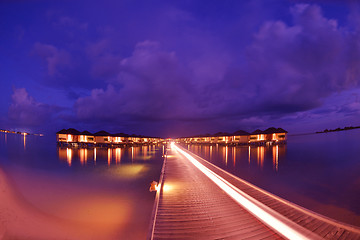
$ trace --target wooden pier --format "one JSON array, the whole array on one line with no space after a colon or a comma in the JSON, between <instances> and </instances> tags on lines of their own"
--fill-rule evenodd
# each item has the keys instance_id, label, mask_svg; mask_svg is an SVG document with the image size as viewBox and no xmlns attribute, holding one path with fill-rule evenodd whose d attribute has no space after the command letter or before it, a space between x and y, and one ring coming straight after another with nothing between
<instances>
[{"instance_id":1,"label":"wooden pier","mask_svg":"<svg viewBox=\"0 0 360 240\"><path fill-rule=\"evenodd\" d=\"M157 193L148 239L360 239L360 228L335 221L280 198L257 187L237 177L232 175L179 146L174 146L167 153Z\"/></svg>"}]
</instances>

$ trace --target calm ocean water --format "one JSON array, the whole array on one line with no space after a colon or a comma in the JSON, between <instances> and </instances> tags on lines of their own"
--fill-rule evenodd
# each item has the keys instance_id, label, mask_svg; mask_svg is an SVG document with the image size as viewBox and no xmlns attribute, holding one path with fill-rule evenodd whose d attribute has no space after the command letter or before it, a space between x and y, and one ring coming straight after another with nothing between
<instances>
[{"instance_id":1,"label":"calm ocean water","mask_svg":"<svg viewBox=\"0 0 360 240\"><path fill-rule=\"evenodd\" d=\"M59 219L71 234L78 234L76 239L88 239L83 233L91 231L92 236L100 236L104 239L144 239L147 233L155 194L148 191L150 181L159 179L163 150L162 146L150 146L110 149L102 148L90 149L68 148L57 148L54 136L42 137L17 135L0 133L0 168L10 181L13 189L30 208L51 217L57 224ZM252 147L234 147L189 145L188 148L209 161L246 180L273 193L307 208L342 221L355 225L360 226L360 150L359 145L360 129L342 132L296 136L289 136L287 145ZM25 230L18 237L26 236ZM73 230L68 226L76 226Z\"/></svg>"},{"instance_id":2,"label":"calm ocean water","mask_svg":"<svg viewBox=\"0 0 360 240\"><path fill-rule=\"evenodd\" d=\"M57 148L55 136L43 137L0 133L0 168L10 181L13 189L22 201L38 212L54 218L54 222L59 220L64 221L64 227L77 225L74 233L85 239L89 236L81 235L84 231L93 231L93 237L100 235L102 239L135 239L145 239L147 234L155 195L149 192L150 182L154 180L158 181L162 164L163 146L147 146L124 148L92 148L88 149L72 148ZM69 231L74 231L68 227ZM16 236L20 238L25 236Z\"/></svg>"},{"instance_id":3,"label":"calm ocean water","mask_svg":"<svg viewBox=\"0 0 360 240\"><path fill-rule=\"evenodd\" d=\"M248 181L273 193L307 208L333 218L355 225L360 226L360 130L352 130L323 134L315 134L296 136L289 136L287 145L251 147L236 147L189 145L188 149L220 167Z\"/></svg>"}]
</instances>

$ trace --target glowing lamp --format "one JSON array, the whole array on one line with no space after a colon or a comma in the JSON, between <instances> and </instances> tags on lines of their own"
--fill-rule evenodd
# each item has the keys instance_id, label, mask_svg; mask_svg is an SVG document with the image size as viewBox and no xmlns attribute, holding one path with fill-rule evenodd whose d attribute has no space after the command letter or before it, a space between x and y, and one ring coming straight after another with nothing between
<instances>
[{"instance_id":1,"label":"glowing lamp","mask_svg":"<svg viewBox=\"0 0 360 240\"><path fill-rule=\"evenodd\" d=\"M159 184L155 181L152 181L150 184L149 192L150 190L150 192L157 191L158 187L157 184Z\"/></svg>"}]
</instances>

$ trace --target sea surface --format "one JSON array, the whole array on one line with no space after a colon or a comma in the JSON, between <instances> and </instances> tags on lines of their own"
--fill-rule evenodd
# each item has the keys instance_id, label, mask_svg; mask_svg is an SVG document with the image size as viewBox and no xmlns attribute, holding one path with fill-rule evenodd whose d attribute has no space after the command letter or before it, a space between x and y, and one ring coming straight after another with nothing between
<instances>
[{"instance_id":1,"label":"sea surface","mask_svg":"<svg viewBox=\"0 0 360 240\"><path fill-rule=\"evenodd\" d=\"M346 131L318 134L312 134L293 136L288 136L288 141L285 145L247 146L229 147L221 146L187 145L188 149L227 171L256 185L266 190L304 207L327 216L353 225L360 226L360 129Z\"/></svg>"},{"instance_id":2,"label":"sea surface","mask_svg":"<svg viewBox=\"0 0 360 240\"><path fill-rule=\"evenodd\" d=\"M116 239L145 239L148 231L155 195L149 192L150 181L158 181L162 165L163 146L143 146L123 148L63 148L57 147L56 136L24 136L16 134L0 133L0 169L10 184L8 192L13 192L19 205L1 206L3 210L10 213L0 214L0 221L10 228L0 233L10 238L22 239L27 237L27 233L33 239L50 239L44 232L46 229L38 231L38 237L34 231L33 221L39 221L45 217L55 224L61 222L61 232L65 232L70 239ZM21 222L21 212L31 212L31 214L25 214L29 218L29 222ZM12 212L12 208L19 208L18 212ZM33 212L34 220L30 219ZM49 228L58 226L52 226L49 222ZM57 239L55 235L51 239ZM90 232L92 236L86 234Z\"/></svg>"},{"instance_id":3,"label":"sea surface","mask_svg":"<svg viewBox=\"0 0 360 240\"><path fill-rule=\"evenodd\" d=\"M71 239L146 239L155 195L149 192L149 185L151 181L159 179L162 164L163 146L147 146L124 148L59 148L56 144L55 136L28 136L0 133L0 174L4 174L16 199L9 198L9 201L0 201L0 226L9 226L7 233L0 229L0 235L20 239L30 236L30 239L49 239L49 235L56 230ZM347 131L322 134L290 136L286 145L251 146L236 147L189 145L188 149L226 170L256 185L297 204L319 213L353 225L360 226L360 129ZM41 219L45 219L48 226L44 227ZM54 239L63 239L58 237L50 235ZM20 204L12 206L12 202ZM0 175L0 188L2 183Z\"/></svg>"}]
</instances>

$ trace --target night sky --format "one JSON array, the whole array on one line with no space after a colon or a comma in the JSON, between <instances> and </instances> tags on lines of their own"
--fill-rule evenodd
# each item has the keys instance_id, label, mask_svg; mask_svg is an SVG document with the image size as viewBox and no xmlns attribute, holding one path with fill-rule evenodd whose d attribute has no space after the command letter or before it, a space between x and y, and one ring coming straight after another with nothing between
<instances>
[{"instance_id":1,"label":"night sky","mask_svg":"<svg viewBox=\"0 0 360 240\"><path fill-rule=\"evenodd\" d=\"M353 1L197 1L132 1L111 0L93 1L48 1L3 0L0 5L0 128L39 133L51 134L63 128L75 127L79 130L119 132L171 137L239 130L253 131L258 128L281 127L292 133L310 132L330 128L360 125L360 5Z\"/></svg>"}]
</instances>

